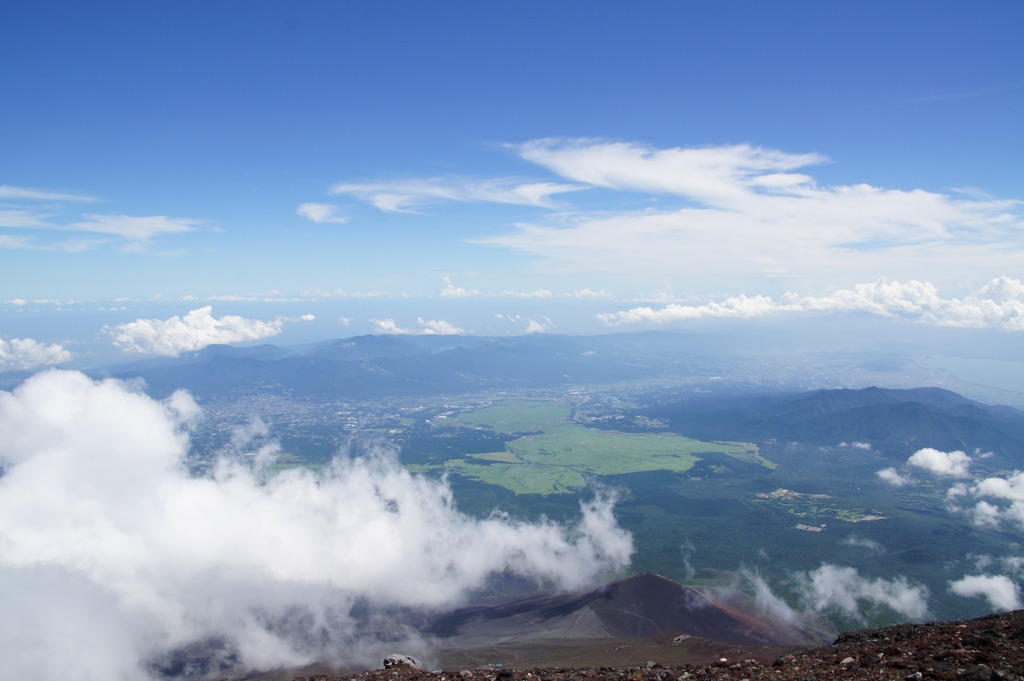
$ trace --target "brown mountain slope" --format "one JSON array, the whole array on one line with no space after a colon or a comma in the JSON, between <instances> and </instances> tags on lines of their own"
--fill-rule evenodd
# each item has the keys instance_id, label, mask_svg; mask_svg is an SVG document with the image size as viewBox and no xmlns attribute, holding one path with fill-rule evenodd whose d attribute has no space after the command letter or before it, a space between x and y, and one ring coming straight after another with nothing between
<instances>
[{"instance_id":1,"label":"brown mountain slope","mask_svg":"<svg viewBox=\"0 0 1024 681\"><path fill-rule=\"evenodd\" d=\"M761 619L713 601L697 590L655 574L643 573L633 577L611 583L595 590L565 595L544 595L461 609L432 620L424 633L439 639L438 644L445 648L461 648L512 641L537 641L557 639L641 639L650 637L687 635L725 643L744 645L807 645L814 643L803 632Z\"/></svg>"},{"instance_id":2,"label":"brown mountain slope","mask_svg":"<svg viewBox=\"0 0 1024 681\"><path fill-rule=\"evenodd\" d=\"M429 672L406 668L368 672L355 676L336 678L367 681L795 681L1024 681L1024 610L965 621L943 622L919 625L899 625L882 629L845 633L831 646L798 650L769 660L749 659L738 646L733 656L724 656L713 663L665 667L653 647L648 662L618 669L592 667L528 669L490 668L443 672ZM337 681L322 675L313 677L300 677L295 681Z\"/></svg>"}]
</instances>

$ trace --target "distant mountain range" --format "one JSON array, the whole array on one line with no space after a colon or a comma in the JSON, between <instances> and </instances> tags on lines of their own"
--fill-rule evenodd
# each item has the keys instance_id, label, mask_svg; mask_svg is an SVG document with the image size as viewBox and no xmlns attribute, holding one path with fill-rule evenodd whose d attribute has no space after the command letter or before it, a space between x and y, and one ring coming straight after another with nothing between
<instances>
[{"instance_id":1,"label":"distant mountain range","mask_svg":"<svg viewBox=\"0 0 1024 681\"><path fill-rule=\"evenodd\" d=\"M830 446L843 441L865 442L898 459L926 446L946 451L989 449L1024 459L1024 412L1008 407L992 407L940 388L893 389L889 388L836 389L779 393L787 383L755 380L715 335L656 332L581 336L542 334L511 337L369 335L286 348L270 345L237 348L218 344L175 358L157 358L91 372L95 377L143 378L150 394L160 397L185 387L201 400L232 400L246 395L275 394L300 399L357 400L390 397L427 397L489 390L543 389L627 382L651 385L652 401L636 413L664 421L671 430L707 440L793 441ZM676 379L716 391L709 395L658 387L658 381Z\"/></svg>"},{"instance_id":2,"label":"distant mountain range","mask_svg":"<svg viewBox=\"0 0 1024 681\"><path fill-rule=\"evenodd\" d=\"M428 397L491 390L546 389L627 382L648 392L649 402L634 414L661 420L672 430L705 440L790 441L827 445L845 441L865 442L898 459L922 447L972 452L976 448L1010 454L1014 460L1024 460L1024 412L1008 407L992 407L940 388L878 388L799 391L800 385L828 385L830 368L823 369L818 381L806 374L787 383L783 370L749 358L750 346L734 347L721 337L697 333L653 332L583 336L539 334L510 337L369 335L292 347L214 345L173 358L154 358L88 372L97 378L143 379L148 393L159 398L183 387L203 401L231 401L249 395L277 395L306 400L357 400L400 397ZM903 376L899 361L859 358L857 380ZM25 377L24 371L0 375L0 387L11 388ZM605 420L606 427L619 428L627 421ZM711 395L696 394L691 386L699 386Z\"/></svg>"},{"instance_id":3,"label":"distant mountain range","mask_svg":"<svg viewBox=\"0 0 1024 681\"><path fill-rule=\"evenodd\" d=\"M699 335L651 333L586 336L533 335L497 338L465 336L363 336L289 348L267 345L239 348L217 344L176 358L151 359L92 372L96 377L143 378L151 395L164 396L182 387L206 399L228 399L257 391L298 397L356 399L386 396L425 396L468 392L486 389L547 388L568 385L625 381L668 375L708 375L710 354L713 343Z\"/></svg>"},{"instance_id":4,"label":"distant mountain range","mask_svg":"<svg viewBox=\"0 0 1024 681\"><path fill-rule=\"evenodd\" d=\"M94 377L143 378L151 395L162 396L184 387L202 399L224 400L258 392L313 399L334 398L351 400L387 396L422 397L493 389L548 388L640 381L682 381L712 385L716 391L741 394L754 388L795 390L804 387L859 387L870 385L905 388L941 384L986 401L1024 404L1024 395L966 383L942 371L922 368L906 357L889 351L844 353L826 348L813 352L759 346L756 339L690 332L652 331L584 336L537 334L509 337L368 335L291 347L265 345L245 347L214 345L173 358L153 358L89 371ZM0 388L12 388L27 377L27 372L0 373Z\"/></svg>"},{"instance_id":5,"label":"distant mountain range","mask_svg":"<svg viewBox=\"0 0 1024 681\"><path fill-rule=\"evenodd\" d=\"M990 450L1024 458L1024 412L1010 407L985 405L940 388L924 388L900 390L873 387L856 390L822 390L788 395L762 395L739 398L693 397L655 404L638 412L665 421L671 429L701 439L721 439L726 433L731 438L748 441L790 441L831 446L841 442L862 442L896 458L904 458L924 446L946 451L961 450L971 454L975 449Z\"/></svg>"}]
</instances>

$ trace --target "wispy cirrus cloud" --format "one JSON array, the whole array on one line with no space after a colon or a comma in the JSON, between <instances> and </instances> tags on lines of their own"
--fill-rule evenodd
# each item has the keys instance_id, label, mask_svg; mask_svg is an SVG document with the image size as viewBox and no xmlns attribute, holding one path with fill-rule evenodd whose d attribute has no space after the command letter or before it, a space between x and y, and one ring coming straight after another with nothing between
<instances>
[{"instance_id":1,"label":"wispy cirrus cloud","mask_svg":"<svg viewBox=\"0 0 1024 681\"><path fill-rule=\"evenodd\" d=\"M182 352L195 351L212 344L227 344L261 339L278 335L287 321L311 321L314 317L310 315L294 318L280 318L270 321L258 320L229 315L219 318L213 317L211 305L190 311L183 316L173 316L166 320L141 318L104 329L113 339L114 345L126 352L140 354L155 354L167 356L179 356Z\"/></svg>"},{"instance_id":2,"label":"wispy cirrus cloud","mask_svg":"<svg viewBox=\"0 0 1024 681\"><path fill-rule=\"evenodd\" d=\"M0 227L22 229L53 229L58 228L46 219L50 216L27 210L0 210Z\"/></svg>"},{"instance_id":3,"label":"wispy cirrus cloud","mask_svg":"<svg viewBox=\"0 0 1024 681\"><path fill-rule=\"evenodd\" d=\"M713 318L750 319L786 313L827 312L862 312L943 326L1024 330L1024 282L1008 277L998 277L968 296L960 298L942 298L934 284L928 282L912 281L905 282L880 280L869 284L860 284L851 289L839 290L825 296L801 296L791 293L776 300L767 296L732 296L720 301L697 305L669 304L659 308L644 306L598 315L603 322L613 326L646 322L658 324Z\"/></svg>"},{"instance_id":4,"label":"wispy cirrus cloud","mask_svg":"<svg viewBox=\"0 0 1024 681\"><path fill-rule=\"evenodd\" d=\"M563 211L546 222L523 222L513 232L473 240L477 243L505 248L537 257L561 271L599 271L628 278L643 274L694 279L723 278L754 280L787 277L836 282L884 276L915 277L934 270L968 272L967 279L995 271L1016 271L1024 241L1021 201L912 189L889 189L868 184L822 185L803 169L829 161L819 153L795 154L748 145L662 149L626 142L545 139L512 146L521 156L566 180L609 191L654 194L643 208L629 211Z\"/></svg>"},{"instance_id":5,"label":"wispy cirrus cloud","mask_svg":"<svg viewBox=\"0 0 1024 681\"><path fill-rule=\"evenodd\" d=\"M0 235L0 248L82 252L112 243L117 243L123 252L148 251L149 241L155 237L194 231L201 220L160 215L140 216L120 214L78 213L61 204L97 201L94 197L68 193L3 185L0 189L0 200L6 203L0 210L0 228L37 231L30 237L15 237L11 235ZM115 237L107 240L92 238L57 239L52 232L81 232ZM44 207L38 206L39 202L46 202Z\"/></svg>"},{"instance_id":6,"label":"wispy cirrus cloud","mask_svg":"<svg viewBox=\"0 0 1024 681\"><path fill-rule=\"evenodd\" d=\"M86 214L83 221L72 223L68 226L73 229L89 232L116 235L127 239L140 241L150 239L156 236L167 234L176 234L193 231L200 221L195 219L160 216L141 216L119 215Z\"/></svg>"},{"instance_id":7,"label":"wispy cirrus cloud","mask_svg":"<svg viewBox=\"0 0 1024 681\"><path fill-rule=\"evenodd\" d=\"M93 202L98 200L94 197L84 195L20 187L9 185L0 185L0 200L20 200L43 201L72 202Z\"/></svg>"},{"instance_id":8,"label":"wispy cirrus cloud","mask_svg":"<svg viewBox=\"0 0 1024 681\"><path fill-rule=\"evenodd\" d=\"M338 183L330 189L330 194L344 194L370 203L380 210L388 212L412 212L425 205L441 202L481 202L535 206L554 208L552 197L558 194L586 189L586 185L551 182L533 182L510 178L483 180L460 178L430 178L388 182L354 183Z\"/></svg>"}]
</instances>

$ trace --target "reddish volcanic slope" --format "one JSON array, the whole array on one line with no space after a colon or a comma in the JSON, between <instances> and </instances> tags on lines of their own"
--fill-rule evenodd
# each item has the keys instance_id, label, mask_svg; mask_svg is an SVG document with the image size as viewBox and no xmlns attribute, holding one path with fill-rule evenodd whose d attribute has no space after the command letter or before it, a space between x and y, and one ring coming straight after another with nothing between
<instances>
[{"instance_id":1,"label":"reddish volcanic slope","mask_svg":"<svg viewBox=\"0 0 1024 681\"><path fill-rule=\"evenodd\" d=\"M714 602L698 591L658 575L643 573L587 592L565 595L543 595L509 601L499 604L464 608L434 620L426 632L443 640L438 642L445 646L478 645L516 640L561 639L632 639L686 635L737 645L805 645L812 643L802 634Z\"/></svg>"},{"instance_id":2,"label":"reddish volcanic slope","mask_svg":"<svg viewBox=\"0 0 1024 681\"><path fill-rule=\"evenodd\" d=\"M368 672L347 677L307 676L295 681L530 681L1024 681L1024 610L979 618L975 620L899 625L882 629L845 633L831 646L793 650L768 660L753 659L741 648L712 662L679 665L669 662L654 648L646 648L647 662L638 659L616 668L579 665L541 668L517 665L513 668L477 668L455 667L456 672L430 672L409 668ZM661 650L666 653L674 647L664 643Z\"/></svg>"}]
</instances>

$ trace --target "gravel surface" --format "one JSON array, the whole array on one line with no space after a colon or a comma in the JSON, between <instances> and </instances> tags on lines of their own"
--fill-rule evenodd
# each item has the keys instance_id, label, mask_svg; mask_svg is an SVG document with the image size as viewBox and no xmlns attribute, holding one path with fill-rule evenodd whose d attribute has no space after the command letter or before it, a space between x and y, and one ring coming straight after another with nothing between
<instances>
[{"instance_id":1,"label":"gravel surface","mask_svg":"<svg viewBox=\"0 0 1024 681\"><path fill-rule=\"evenodd\" d=\"M407 667L371 671L343 677L314 676L297 677L296 681L708 681L891 681L918 681L930 679L945 681L1024 681L1024 611L985 616L976 620L900 625L874 630L853 631L841 635L832 645L801 650L770 660L723 658L711 664L664 667L654 662L627 668L556 668L521 670L488 668L433 672Z\"/></svg>"}]
</instances>

